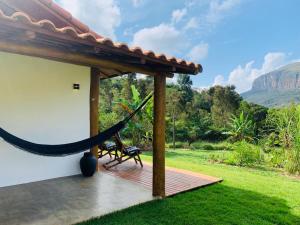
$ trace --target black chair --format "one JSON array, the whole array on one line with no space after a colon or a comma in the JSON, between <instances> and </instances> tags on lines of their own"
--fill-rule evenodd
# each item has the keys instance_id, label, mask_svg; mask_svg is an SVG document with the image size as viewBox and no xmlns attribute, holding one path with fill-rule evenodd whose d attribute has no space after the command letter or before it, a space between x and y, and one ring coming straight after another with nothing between
<instances>
[{"instance_id":1,"label":"black chair","mask_svg":"<svg viewBox=\"0 0 300 225\"><path fill-rule=\"evenodd\" d=\"M117 153L118 156L113 160L105 164L104 165L105 168L108 169L120 164L133 158L136 164L139 163L142 168L144 166L140 157L141 151L141 149L135 146L127 146L123 143L119 133L117 133L114 137L115 143L117 150L119 153Z\"/></svg>"},{"instance_id":2,"label":"black chair","mask_svg":"<svg viewBox=\"0 0 300 225\"><path fill-rule=\"evenodd\" d=\"M117 146L114 142L105 142L101 144L98 147L99 151L98 149L98 158L101 158L107 155L109 155L111 159L113 155L115 160L118 157Z\"/></svg>"}]
</instances>

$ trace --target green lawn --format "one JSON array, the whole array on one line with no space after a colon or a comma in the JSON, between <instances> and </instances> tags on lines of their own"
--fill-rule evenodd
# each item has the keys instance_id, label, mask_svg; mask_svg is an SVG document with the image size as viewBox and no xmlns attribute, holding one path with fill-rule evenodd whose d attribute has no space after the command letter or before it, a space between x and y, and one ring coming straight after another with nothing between
<instances>
[{"instance_id":1,"label":"green lawn","mask_svg":"<svg viewBox=\"0 0 300 225\"><path fill-rule=\"evenodd\" d=\"M227 165L215 164L210 164L207 159L209 154L224 154L220 151L185 150L167 151L167 165L173 167L189 170L223 178L225 180L220 184L213 185L208 187L185 193L169 198L163 200L159 200L137 206L112 214L86 222L81 225L108 224L135 224L139 225L148 224L169 224L173 225L210 224L214 225L223 224L234 224L238 225L247 224L251 225L284 224L300 225L300 180L298 179L285 176L280 173L266 169L257 169L241 168ZM152 159L150 154L144 154L143 159L148 161Z\"/></svg>"}]
</instances>

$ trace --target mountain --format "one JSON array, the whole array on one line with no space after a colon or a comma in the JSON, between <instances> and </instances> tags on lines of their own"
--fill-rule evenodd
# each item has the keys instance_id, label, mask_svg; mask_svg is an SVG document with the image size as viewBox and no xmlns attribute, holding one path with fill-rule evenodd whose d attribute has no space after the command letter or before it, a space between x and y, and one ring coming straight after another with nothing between
<instances>
[{"instance_id":1,"label":"mountain","mask_svg":"<svg viewBox=\"0 0 300 225\"><path fill-rule=\"evenodd\" d=\"M263 75L254 80L251 90L242 94L242 97L247 101L262 105L269 107L278 107L290 104L291 102L300 103L300 61L283 67L269 73Z\"/></svg>"}]
</instances>

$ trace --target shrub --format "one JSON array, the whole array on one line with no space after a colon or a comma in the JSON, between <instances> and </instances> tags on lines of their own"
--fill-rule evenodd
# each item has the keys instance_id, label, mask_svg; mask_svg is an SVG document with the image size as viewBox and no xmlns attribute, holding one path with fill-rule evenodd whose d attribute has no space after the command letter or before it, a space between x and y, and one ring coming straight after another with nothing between
<instances>
[{"instance_id":1,"label":"shrub","mask_svg":"<svg viewBox=\"0 0 300 225\"><path fill-rule=\"evenodd\" d=\"M229 164L240 166L252 166L256 164L258 164L262 162L262 157L260 149L256 146L248 143L245 141L240 141L242 142L238 142L233 145L233 151L225 162Z\"/></svg>"},{"instance_id":2,"label":"shrub","mask_svg":"<svg viewBox=\"0 0 300 225\"><path fill-rule=\"evenodd\" d=\"M285 151L285 162L284 167L286 171L292 174L300 174L300 106L298 106L293 104L288 107L283 108L279 109L275 109L269 110L269 114L267 118L267 123L271 130L277 134L278 134L279 144Z\"/></svg>"},{"instance_id":3,"label":"shrub","mask_svg":"<svg viewBox=\"0 0 300 225\"><path fill-rule=\"evenodd\" d=\"M209 162L214 163L224 163L227 159L227 158L226 154L210 154L208 157Z\"/></svg>"},{"instance_id":4,"label":"shrub","mask_svg":"<svg viewBox=\"0 0 300 225\"><path fill-rule=\"evenodd\" d=\"M285 167L286 171L291 174L300 174L300 149L296 147L295 147L287 151L287 159Z\"/></svg>"},{"instance_id":5,"label":"shrub","mask_svg":"<svg viewBox=\"0 0 300 225\"><path fill-rule=\"evenodd\" d=\"M191 144L191 148L196 150L200 149L198 150L232 150L231 145L232 147L232 144L225 142L212 143L203 141L198 141Z\"/></svg>"},{"instance_id":6,"label":"shrub","mask_svg":"<svg viewBox=\"0 0 300 225\"><path fill-rule=\"evenodd\" d=\"M202 139L204 140L211 141L223 141L227 139L228 138L228 134L226 134L224 129L220 129L213 127L211 127L210 130L206 131L203 135Z\"/></svg>"},{"instance_id":7,"label":"shrub","mask_svg":"<svg viewBox=\"0 0 300 225\"><path fill-rule=\"evenodd\" d=\"M275 133L274 132L270 133L267 137L267 138L260 140L260 143L263 147L264 152L268 153L272 152L274 148L279 147L280 147L280 141L279 136Z\"/></svg>"},{"instance_id":8,"label":"shrub","mask_svg":"<svg viewBox=\"0 0 300 225\"><path fill-rule=\"evenodd\" d=\"M189 146L187 142L176 142L175 145L176 150L178 148L185 148L185 149L189 148ZM173 149L173 143L167 143L166 146L166 148Z\"/></svg>"},{"instance_id":9,"label":"shrub","mask_svg":"<svg viewBox=\"0 0 300 225\"><path fill-rule=\"evenodd\" d=\"M100 120L99 124L100 130L104 130L112 126L117 123L120 119L118 114L115 112L101 112L99 115L99 122Z\"/></svg>"},{"instance_id":10,"label":"shrub","mask_svg":"<svg viewBox=\"0 0 300 225\"><path fill-rule=\"evenodd\" d=\"M225 143L216 144L214 147L215 150L221 150L232 151L233 149L232 144L230 143L225 142Z\"/></svg>"},{"instance_id":11,"label":"shrub","mask_svg":"<svg viewBox=\"0 0 300 225\"><path fill-rule=\"evenodd\" d=\"M210 144L204 144L201 148L201 149L206 150L215 150L214 146Z\"/></svg>"},{"instance_id":12,"label":"shrub","mask_svg":"<svg viewBox=\"0 0 300 225\"><path fill-rule=\"evenodd\" d=\"M285 164L285 150L282 148L273 148L268 152L267 156L267 160L269 165L276 168L284 168Z\"/></svg>"}]
</instances>

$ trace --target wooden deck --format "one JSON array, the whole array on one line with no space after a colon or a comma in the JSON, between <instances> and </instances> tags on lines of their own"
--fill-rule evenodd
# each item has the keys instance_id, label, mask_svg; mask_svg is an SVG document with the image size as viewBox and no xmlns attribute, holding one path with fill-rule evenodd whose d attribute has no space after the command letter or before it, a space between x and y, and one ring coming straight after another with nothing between
<instances>
[{"instance_id":1,"label":"wooden deck","mask_svg":"<svg viewBox=\"0 0 300 225\"><path fill-rule=\"evenodd\" d=\"M199 188L214 184L222 181L222 179L217 178L205 175L184 170L166 167L166 196L172 196L180 193ZM104 172L113 176L120 177L127 180L143 185L146 189L152 190L152 164L144 162L144 167L142 168L133 161L128 161L122 164L108 170L104 169L101 165L109 160L109 158L99 159L100 170Z\"/></svg>"}]
</instances>

